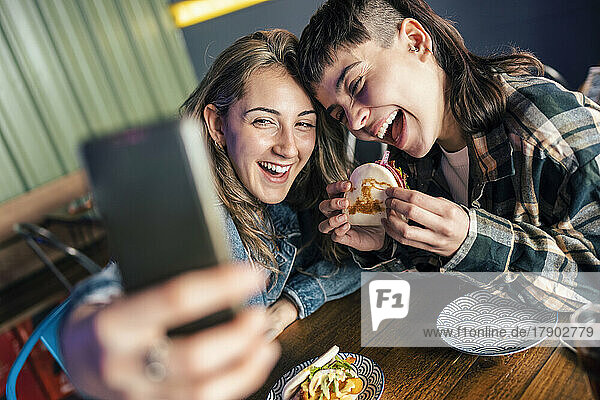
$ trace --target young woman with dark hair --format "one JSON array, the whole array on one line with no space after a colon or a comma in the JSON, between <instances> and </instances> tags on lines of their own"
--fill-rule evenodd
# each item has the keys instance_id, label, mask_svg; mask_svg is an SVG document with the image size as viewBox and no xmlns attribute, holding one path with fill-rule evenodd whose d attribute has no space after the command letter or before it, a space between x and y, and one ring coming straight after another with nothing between
<instances>
[{"instance_id":1,"label":"young woman with dark hair","mask_svg":"<svg viewBox=\"0 0 600 400\"><path fill-rule=\"evenodd\" d=\"M413 268L438 271L532 272L536 274L519 276L523 295L557 309L569 310L598 296L599 281L579 272L600 272L600 224L600 173L598 165L600 150L600 107L578 92L571 92L554 82L541 77L542 64L530 53L513 50L510 54L481 57L469 52L453 23L439 16L423 0L329 0L317 11L301 35L299 53L302 79L332 116L347 127L359 139L385 142L392 147L392 159L408 173L410 190L388 188L387 215L380 230L349 225L342 212L348 203L340 198L351 186L345 180L327 186L332 199L323 201L319 207L328 218L319 228L334 240L357 250L377 252L362 255L364 263L370 266L385 259L387 268L398 270Z\"/></svg>"}]
</instances>

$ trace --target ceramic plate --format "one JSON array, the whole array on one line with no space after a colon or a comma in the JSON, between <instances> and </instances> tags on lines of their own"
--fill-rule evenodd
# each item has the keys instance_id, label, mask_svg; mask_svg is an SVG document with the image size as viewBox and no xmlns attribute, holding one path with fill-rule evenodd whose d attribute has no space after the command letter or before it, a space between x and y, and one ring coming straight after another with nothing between
<instances>
[{"instance_id":1,"label":"ceramic plate","mask_svg":"<svg viewBox=\"0 0 600 400\"><path fill-rule=\"evenodd\" d=\"M455 333L459 327L464 333L464 328L470 329L486 329L490 332L494 329L504 328L507 332L511 332L516 326L525 328L539 324L556 324L558 319L558 313L546 309L531 307L513 300L499 297L486 291L477 291L456 299L446 306L441 312L437 319L437 329L451 329ZM495 356L511 354L528 349L542 342L546 337L527 339L489 337L479 338L466 335L451 335L442 338L448 345L463 352L480 355Z\"/></svg>"},{"instance_id":2,"label":"ceramic plate","mask_svg":"<svg viewBox=\"0 0 600 400\"><path fill-rule=\"evenodd\" d=\"M344 359L352 355L356 360L351 366L357 374L363 381L363 390L356 399L359 400L378 400L382 394L384 386L384 374L378 364L369 358L356 353L338 353L339 356ZM283 389L286 383L303 369L316 361L318 357L315 357L296 366L284 374L273 386L267 396L265 400L282 400Z\"/></svg>"}]
</instances>

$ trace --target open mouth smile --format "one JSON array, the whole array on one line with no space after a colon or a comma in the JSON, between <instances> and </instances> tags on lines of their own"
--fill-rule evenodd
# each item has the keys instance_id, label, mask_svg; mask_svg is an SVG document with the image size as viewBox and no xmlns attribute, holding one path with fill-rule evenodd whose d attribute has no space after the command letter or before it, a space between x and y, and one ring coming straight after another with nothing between
<instances>
[{"instance_id":1,"label":"open mouth smile","mask_svg":"<svg viewBox=\"0 0 600 400\"><path fill-rule=\"evenodd\" d=\"M376 136L380 139L384 139L389 127L391 126L399 111L400 110L395 110L397 111L392 112L379 128L376 134Z\"/></svg>"},{"instance_id":2,"label":"open mouth smile","mask_svg":"<svg viewBox=\"0 0 600 400\"><path fill-rule=\"evenodd\" d=\"M374 136L383 142L393 145L400 148L401 144L406 132L406 123L404 111L401 109L397 109L388 115L386 119L379 127Z\"/></svg>"},{"instance_id":3,"label":"open mouth smile","mask_svg":"<svg viewBox=\"0 0 600 400\"><path fill-rule=\"evenodd\" d=\"M289 172L293 164L286 165L282 165L264 161L259 161L258 164L263 172L266 178L270 181L274 183L282 183L286 181L289 175Z\"/></svg>"}]
</instances>

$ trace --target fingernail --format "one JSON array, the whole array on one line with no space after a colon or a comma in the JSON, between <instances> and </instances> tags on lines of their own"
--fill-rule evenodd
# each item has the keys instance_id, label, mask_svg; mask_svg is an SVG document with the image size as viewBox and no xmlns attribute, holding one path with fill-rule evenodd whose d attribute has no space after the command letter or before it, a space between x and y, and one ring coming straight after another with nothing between
<instances>
[{"instance_id":1,"label":"fingernail","mask_svg":"<svg viewBox=\"0 0 600 400\"><path fill-rule=\"evenodd\" d=\"M346 219L346 215L344 214L342 214L338 216L337 219L340 222L344 222Z\"/></svg>"}]
</instances>

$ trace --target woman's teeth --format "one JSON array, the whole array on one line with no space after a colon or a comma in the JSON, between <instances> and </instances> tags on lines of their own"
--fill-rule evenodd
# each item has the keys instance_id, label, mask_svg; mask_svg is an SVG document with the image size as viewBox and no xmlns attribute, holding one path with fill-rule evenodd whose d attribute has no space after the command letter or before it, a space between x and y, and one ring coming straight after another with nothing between
<instances>
[{"instance_id":1,"label":"woman's teeth","mask_svg":"<svg viewBox=\"0 0 600 400\"><path fill-rule=\"evenodd\" d=\"M266 162L262 162L262 161L258 163L265 169L269 170L271 172L279 174L286 173L291 167L291 165L283 166L281 166L273 164Z\"/></svg>"},{"instance_id":2,"label":"woman's teeth","mask_svg":"<svg viewBox=\"0 0 600 400\"><path fill-rule=\"evenodd\" d=\"M377 133L377 136L379 139L383 139L387 130L389 126L394 120L398 112L398 109L391 114L389 115L387 119L382 125Z\"/></svg>"}]
</instances>

